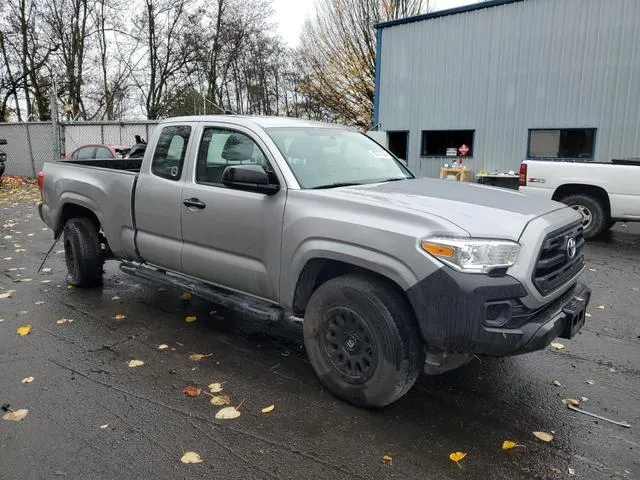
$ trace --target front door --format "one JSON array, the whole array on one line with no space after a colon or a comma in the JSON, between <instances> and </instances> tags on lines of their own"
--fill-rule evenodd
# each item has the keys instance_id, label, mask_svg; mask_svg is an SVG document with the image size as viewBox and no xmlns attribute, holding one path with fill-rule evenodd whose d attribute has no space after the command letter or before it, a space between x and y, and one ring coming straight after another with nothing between
<instances>
[{"instance_id":1,"label":"front door","mask_svg":"<svg viewBox=\"0 0 640 480\"><path fill-rule=\"evenodd\" d=\"M284 188L274 195L269 195L226 188L221 181L223 170L230 165L247 164L260 165L267 171L273 183L284 184L272 167L273 163L268 158L268 151L259 139L248 130L234 127L212 125L201 128L195 168L191 168L192 181L187 181L182 193L182 236L183 240L182 269L184 273L218 285L273 301L278 301L281 238L286 192Z\"/></svg>"}]
</instances>

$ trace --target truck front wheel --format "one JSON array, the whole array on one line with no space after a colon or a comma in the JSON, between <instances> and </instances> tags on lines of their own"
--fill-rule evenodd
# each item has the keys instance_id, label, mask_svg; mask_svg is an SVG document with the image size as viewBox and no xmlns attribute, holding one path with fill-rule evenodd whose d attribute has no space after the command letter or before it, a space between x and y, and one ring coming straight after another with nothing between
<instances>
[{"instance_id":1,"label":"truck front wheel","mask_svg":"<svg viewBox=\"0 0 640 480\"><path fill-rule=\"evenodd\" d=\"M579 194L575 194L564 197L560 201L578 211L583 216L583 235L586 240L597 236L603 232L607 225L609 220L602 204L598 199L589 195Z\"/></svg>"},{"instance_id":2,"label":"truck front wheel","mask_svg":"<svg viewBox=\"0 0 640 480\"><path fill-rule=\"evenodd\" d=\"M90 287L102 284L104 258L102 252L98 230L95 224L89 218L71 218L64 226L64 244L65 258L68 272L67 281L71 285L79 287Z\"/></svg>"},{"instance_id":3,"label":"truck front wheel","mask_svg":"<svg viewBox=\"0 0 640 480\"><path fill-rule=\"evenodd\" d=\"M355 405L365 407L383 407L402 397L414 384L423 366L423 351L421 339L413 313L408 303L395 288L383 281L363 275L346 275L329 280L320 286L313 294L306 309L303 326L305 346L311 363L321 381L331 393Z\"/></svg>"}]
</instances>

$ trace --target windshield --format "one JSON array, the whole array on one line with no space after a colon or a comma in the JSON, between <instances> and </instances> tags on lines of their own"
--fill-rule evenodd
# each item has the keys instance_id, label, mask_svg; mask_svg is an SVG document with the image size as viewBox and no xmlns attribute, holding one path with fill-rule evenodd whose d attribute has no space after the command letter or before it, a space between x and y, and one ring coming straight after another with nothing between
<instances>
[{"instance_id":1,"label":"windshield","mask_svg":"<svg viewBox=\"0 0 640 480\"><path fill-rule=\"evenodd\" d=\"M302 127L304 128L271 128L266 130L286 160L301 187L306 189L319 188L327 188L347 185L373 183L414 178L409 170L375 142L364 134L344 129Z\"/></svg>"}]
</instances>

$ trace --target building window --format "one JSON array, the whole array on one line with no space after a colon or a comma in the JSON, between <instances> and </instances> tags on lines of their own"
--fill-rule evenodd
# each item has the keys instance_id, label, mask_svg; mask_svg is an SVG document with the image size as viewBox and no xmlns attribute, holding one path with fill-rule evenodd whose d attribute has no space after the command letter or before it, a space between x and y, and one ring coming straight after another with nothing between
<instances>
[{"instance_id":1,"label":"building window","mask_svg":"<svg viewBox=\"0 0 640 480\"><path fill-rule=\"evenodd\" d=\"M529 129L529 136L527 158L551 158L594 159L595 136L596 129Z\"/></svg>"},{"instance_id":2,"label":"building window","mask_svg":"<svg viewBox=\"0 0 640 480\"><path fill-rule=\"evenodd\" d=\"M474 130L430 130L422 132L421 157L437 156L435 157L458 156L472 157L474 148ZM461 147L463 152L466 150L466 154L461 153Z\"/></svg>"}]
</instances>

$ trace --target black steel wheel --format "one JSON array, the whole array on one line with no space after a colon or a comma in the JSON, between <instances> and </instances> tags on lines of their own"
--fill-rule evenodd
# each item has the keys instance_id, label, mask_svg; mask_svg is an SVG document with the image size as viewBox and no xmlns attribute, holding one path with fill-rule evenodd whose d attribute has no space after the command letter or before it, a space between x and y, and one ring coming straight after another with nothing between
<instances>
[{"instance_id":1,"label":"black steel wheel","mask_svg":"<svg viewBox=\"0 0 640 480\"><path fill-rule=\"evenodd\" d=\"M79 287L88 287L101 285L102 281L104 258L97 227L89 218L72 218L65 223L63 240L66 264L68 272L67 279L69 284Z\"/></svg>"},{"instance_id":2,"label":"black steel wheel","mask_svg":"<svg viewBox=\"0 0 640 480\"><path fill-rule=\"evenodd\" d=\"M318 377L330 392L352 404L365 407L383 407L402 397L414 384L423 366L423 346L413 312L404 296L394 285L381 279L364 275L346 275L326 281L313 293L305 312L303 327L305 346L310 361Z\"/></svg>"}]
</instances>

